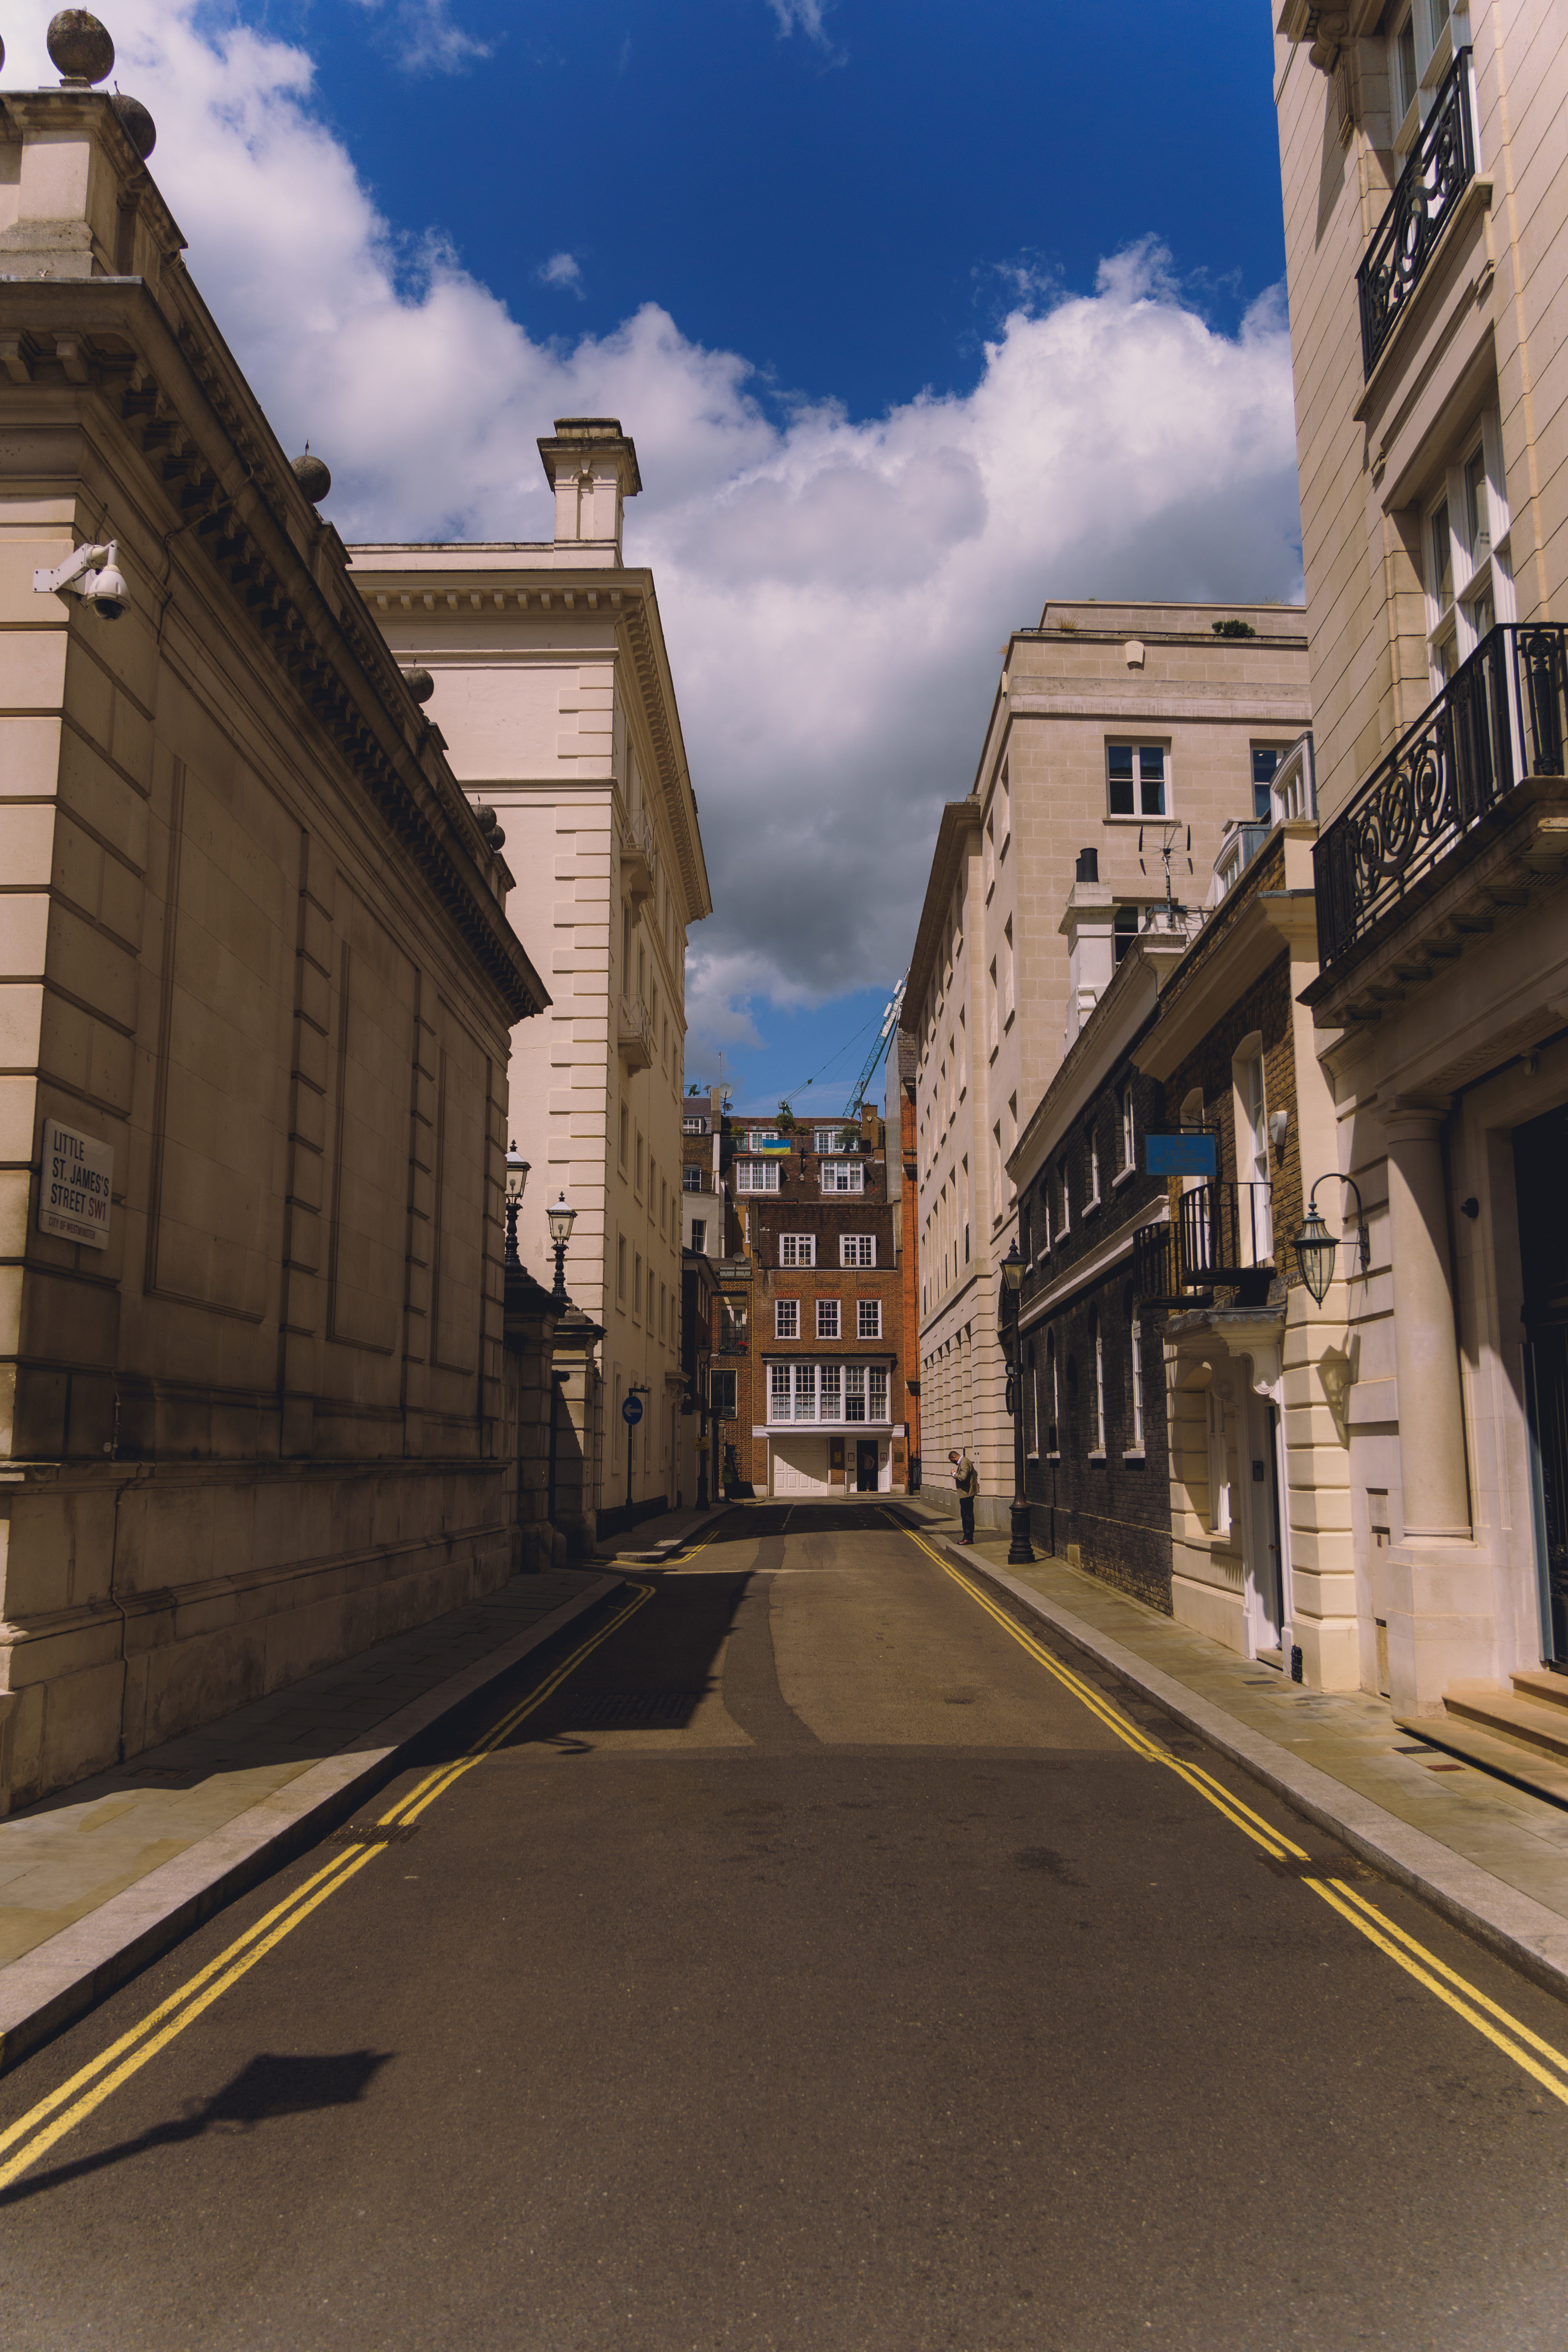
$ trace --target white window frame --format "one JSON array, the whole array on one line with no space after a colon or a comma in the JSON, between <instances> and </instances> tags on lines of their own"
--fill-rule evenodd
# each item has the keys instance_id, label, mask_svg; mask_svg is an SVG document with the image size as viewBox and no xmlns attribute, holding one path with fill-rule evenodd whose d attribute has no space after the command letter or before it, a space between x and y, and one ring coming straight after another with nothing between
<instances>
[{"instance_id":1,"label":"white window frame","mask_svg":"<svg viewBox=\"0 0 1568 2352\"><path fill-rule=\"evenodd\" d=\"M736 1160L733 1163L736 1192L775 1193L779 1191L779 1162L770 1160Z\"/></svg>"},{"instance_id":2,"label":"white window frame","mask_svg":"<svg viewBox=\"0 0 1568 2352\"><path fill-rule=\"evenodd\" d=\"M814 1149L819 1154L839 1154L846 1149L847 1139L853 1138L858 1131L851 1124L837 1127L817 1127L814 1131Z\"/></svg>"},{"instance_id":3,"label":"white window frame","mask_svg":"<svg viewBox=\"0 0 1568 2352\"><path fill-rule=\"evenodd\" d=\"M684 1194L700 1194L705 1189L702 1180L705 1171L697 1163L682 1163L682 1190Z\"/></svg>"},{"instance_id":4,"label":"white window frame","mask_svg":"<svg viewBox=\"0 0 1568 2352\"><path fill-rule=\"evenodd\" d=\"M710 1368L710 1411L712 1418L722 1421L733 1421L736 1417L738 1403L738 1375L735 1368Z\"/></svg>"},{"instance_id":5,"label":"white window frame","mask_svg":"<svg viewBox=\"0 0 1568 2352\"><path fill-rule=\"evenodd\" d=\"M817 1367L818 1402L818 1419L826 1423L838 1423L842 1417L840 1365L836 1362L820 1362Z\"/></svg>"},{"instance_id":6,"label":"white window frame","mask_svg":"<svg viewBox=\"0 0 1568 2352\"><path fill-rule=\"evenodd\" d=\"M1137 1302L1134 1301L1129 1331L1131 1356L1131 1454L1142 1454L1145 1449L1143 1381L1142 1360L1142 1326Z\"/></svg>"},{"instance_id":7,"label":"white window frame","mask_svg":"<svg viewBox=\"0 0 1568 2352\"><path fill-rule=\"evenodd\" d=\"M1456 669L1471 656L1491 626L1517 620L1517 603L1510 557L1510 517L1505 492L1500 421L1496 410L1487 410L1421 509L1422 584L1426 605L1429 680L1435 697ZM1447 514L1447 594L1443 593L1440 524Z\"/></svg>"},{"instance_id":8,"label":"white window frame","mask_svg":"<svg viewBox=\"0 0 1568 2352\"><path fill-rule=\"evenodd\" d=\"M867 1420L867 1366L851 1362L844 1364L844 1418L846 1424L863 1424Z\"/></svg>"},{"instance_id":9,"label":"white window frame","mask_svg":"<svg viewBox=\"0 0 1568 2352\"><path fill-rule=\"evenodd\" d=\"M1103 1457L1106 1452L1106 1429L1103 1319L1097 1310L1093 1319L1095 1395L1095 1443L1090 1449L1091 1456Z\"/></svg>"},{"instance_id":10,"label":"white window frame","mask_svg":"<svg viewBox=\"0 0 1568 2352\"><path fill-rule=\"evenodd\" d=\"M1091 1121L1088 1130L1089 1192L1085 1205L1087 1209L1098 1206L1100 1200L1100 1159L1097 1126Z\"/></svg>"},{"instance_id":11,"label":"white window frame","mask_svg":"<svg viewBox=\"0 0 1568 2352\"><path fill-rule=\"evenodd\" d=\"M819 1297L816 1301L816 1336L818 1340L838 1340L841 1336L841 1301L836 1297Z\"/></svg>"},{"instance_id":12,"label":"white window frame","mask_svg":"<svg viewBox=\"0 0 1568 2352\"><path fill-rule=\"evenodd\" d=\"M1108 739L1105 747L1105 803L1107 822L1125 824L1169 823L1174 814L1171 744L1143 740ZM1123 780L1112 777L1112 754L1129 753L1131 771L1130 782L1132 803L1131 810L1119 810L1113 805L1112 786ZM1153 809L1146 806L1146 787L1152 780L1145 775L1146 761L1157 754L1160 763L1161 804Z\"/></svg>"},{"instance_id":13,"label":"white window frame","mask_svg":"<svg viewBox=\"0 0 1568 2352\"><path fill-rule=\"evenodd\" d=\"M1136 1145L1135 1107L1132 1084L1130 1078L1123 1082L1119 1097L1119 1121L1121 1139L1121 1163L1119 1174L1131 1174L1135 1167Z\"/></svg>"},{"instance_id":14,"label":"white window frame","mask_svg":"<svg viewBox=\"0 0 1568 2352\"><path fill-rule=\"evenodd\" d=\"M781 1234L778 1238L780 1267L816 1267L816 1234Z\"/></svg>"},{"instance_id":15,"label":"white window frame","mask_svg":"<svg viewBox=\"0 0 1568 2352\"><path fill-rule=\"evenodd\" d=\"M800 1299L795 1298L775 1298L775 1339L797 1339L800 1336Z\"/></svg>"},{"instance_id":16,"label":"white window frame","mask_svg":"<svg viewBox=\"0 0 1568 2352\"><path fill-rule=\"evenodd\" d=\"M859 1298L857 1303L857 1339L863 1340L882 1339L881 1299L878 1298Z\"/></svg>"},{"instance_id":17,"label":"white window frame","mask_svg":"<svg viewBox=\"0 0 1568 2352\"><path fill-rule=\"evenodd\" d=\"M840 1267L874 1268L877 1264L877 1236L873 1234L842 1234L840 1237Z\"/></svg>"},{"instance_id":18,"label":"white window frame","mask_svg":"<svg viewBox=\"0 0 1568 2352\"><path fill-rule=\"evenodd\" d=\"M769 1367L769 1423L785 1423L793 1418L791 1403L793 1366L788 1362L772 1362Z\"/></svg>"},{"instance_id":19,"label":"white window frame","mask_svg":"<svg viewBox=\"0 0 1568 2352\"><path fill-rule=\"evenodd\" d=\"M824 1160L821 1164L820 1181L824 1194L858 1194L863 1192L865 1173L863 1161L857 1158Z\"/></svg>"}]
</instances>

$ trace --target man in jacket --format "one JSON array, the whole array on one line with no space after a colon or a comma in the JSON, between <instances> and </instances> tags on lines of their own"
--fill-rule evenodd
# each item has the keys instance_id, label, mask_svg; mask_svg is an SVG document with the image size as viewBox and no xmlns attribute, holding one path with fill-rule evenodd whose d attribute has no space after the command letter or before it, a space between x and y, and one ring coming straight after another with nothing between
<instances>
[{"instance_id":1,"label":"man in jacket","mask_svg":"<svg viewBox=\"0 0 1568 2352\"><path fill-rule=\"evenodd\" d=\"M966 1545L973 1544L975 1499L980 1486L978 1472L966 1447L961 1455L957 1450L950 1451L949 1460L954 1466L954 1484L958 1494L962 1529L960 1541Z\"/></svg>"}]
</instances>

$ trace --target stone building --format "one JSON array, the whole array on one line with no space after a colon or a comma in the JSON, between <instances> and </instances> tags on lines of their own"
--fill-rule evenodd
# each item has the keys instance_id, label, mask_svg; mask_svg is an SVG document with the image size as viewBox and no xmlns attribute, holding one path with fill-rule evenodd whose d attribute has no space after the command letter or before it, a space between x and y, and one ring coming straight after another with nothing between
<instances>
[{"instance_id":1,"label":"stone building","mask_svg":"<svg viewBox=\"0 0 1568 2352\"><path fill-rule=\"evenodd\" d=\"M1251 818L1279 761L1310 721L1302 614L1295 608L1050 602L1038 626L1011 636L971 793L944 809L907 982L902 1025L915 1042L923 1459L933 1465L954 1445L970 1445L982 1475L981 1522L1001 1524L1012 1489L1012 1442L1005 1411L1005 1371L995 1342L997 1268L1016 1234L1016 1202L1006 1167L1022 1129L1114 970L1117 954L1168 891L1181 902L1213 866L1226 824Z\"/></svg>"},{"instance_id":2,"label":"stone building","mask_svg":"<svg viewBox=\"0 0 1568 2352\"><path fill-rule=\"evenodd\" d=\"M498 815L518 884L514 909L531 936L550 940L551 1013L513 1038L511 1130L533 1168L519 1242L527 1263L549 1265L545 1213L563 1191L576 1213L567 1268L570 1294L605 1336L570 1366L565 1389L595 1526L605 1531L627 1520L623 1400L635 1386L644 1400L633 1450L631 1518L672 1504L680 1485L682 1215L680 1194L685 957L689 929L711 910L697 812L651 572L622 560L623 501L641 489L635 447L616 419L562 419L539 448L555 501L554 541L542 544L356 546L353 578L403 663L426 667L435 683L428 706L467 792Z\"/></svg>"},{"instance_id":3,"label":"stone building","mask_svg":"<svg viewBox=\"0 0 1568 2352\"><path fill-rule=\"evenodd\" d=\"M0 820L5 829L0 987L6 1038L0 1093L3 1630L0 1633L0 1807L72 1780L500 1583L519 1562L510 1495L500 1211L511 1031L551 1003L505 913L510 879L356 590L338 535L315 509L325 471L291 467L184 268L180 233L110 98L80 87L6 94L0 114Z\"/></svg>"},{"instance_id":4,"label":"stone building","mask_svg":"<svg viewBox=\"0 0 1568 2352\"><path fill-rule=\"evenodd\" d=\"M1321 10L1294 0L1279 13L1276 61L1321 824L1315 863L1320 975L1307 993L1337 1109L1337 1139L1302 1171L1343 1240L1309 1351L1344 1382L1358 1679L1390 1692L1396 1715L1525 1740L1559 1738L1561 1678L1541 1671L1568 1658L1568 1302L1558 1282L1562 1142L1568 1127L1568 246L1562 150L1568 66L1561 9L1531 0L1467 11L1418 0ZM1356 1202L1341 1174L1357 1185L1370 1228L1371 1265L1352 1247Z\"/></svg>"}]
</instances>

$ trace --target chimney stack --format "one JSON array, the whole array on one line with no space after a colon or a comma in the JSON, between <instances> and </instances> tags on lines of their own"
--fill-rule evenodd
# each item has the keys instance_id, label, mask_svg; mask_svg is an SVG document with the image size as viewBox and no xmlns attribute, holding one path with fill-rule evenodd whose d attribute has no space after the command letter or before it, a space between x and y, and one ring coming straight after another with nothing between
<instances>
[{"instance_id":1,"label":"chimney stack","mask_svg":"<svg viewBox=\"0 0 1568 2352\"><path fill-rule=\"evenodd\" d=\"M554 544L558 561L588 568L619 568L622 562L623 501L642 489L634 443L616 418L567 417L555 420L555 436L538 440L538 448L555 499Z\"/></svg>"}]
</instances>

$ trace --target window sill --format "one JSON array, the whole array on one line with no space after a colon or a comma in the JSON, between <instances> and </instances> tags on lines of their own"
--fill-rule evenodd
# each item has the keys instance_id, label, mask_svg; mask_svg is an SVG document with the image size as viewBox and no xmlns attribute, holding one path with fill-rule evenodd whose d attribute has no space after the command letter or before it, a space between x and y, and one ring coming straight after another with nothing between
<instances>
[{"instance_id":1,"label":"window sill","mask_svg":"<svg viewBox=\"0 0 1568 2352\"><path fill-rule=\"evenodd\" d=\"M1121 826L1131 826L1174 823L1175 819L1169 810L1156 814L1132 815L1111 813L1107 813L1101 821L1108 824Z\"/></svg>"},{"instance_id":2,"label":"window sill","mask_svg":"<svg viewBox=\"0 0 1568 2352\"><path fill-rule=\"evenodd\" d=\"M1141 1446L1124 1450L1122 1456L1123 1461L1142 1461L1146 1459L1146 1449Z\"/></svg>"},{"instance_id":3,"label":"window sill","mask_svg":"<svg viewBox=\"0 0 1568 2352\"><path fill-rule=\"evenodd\" d=\"M1101 1197L1097 1193L1083 1203L1081 1214L1087 1216L1097 1212L1101 1204Z\"/></svg>"},{"instance_id":4,"label":"window sill","mask_svg":"<svg viewBox=\"0 0 1568 2352\"><path fill-rule=\"evenodd\" d=\"M1121 1170L1112 1179L1111 1188L1113 1192L1119 1190L1137 1173L1135 1162Z\"/></svg>"},{"instance_id":5,"label":"window sill","mask_svg":"<svg viewBox=\"0 0 1568 2352\"><path fill-rule=\"evenodd\" d=\"M1016 1018L1016 1008L1014 1006L1009 1008L1003 1024L1003 1031L1004 1036L1010 1030Z\"/></svg>"},{"instance_id":6,"label":"window sill","mask_svg":"<svg viewBox=\"0 0 1568 2352\"><path fill-rule=\"evenodd\" d=\"M1103 1448L1089 1449L1087 1458L1091 1462L1104 1463L1108 1458L1106 1452Z\"/></svg>"}]
</instances>

